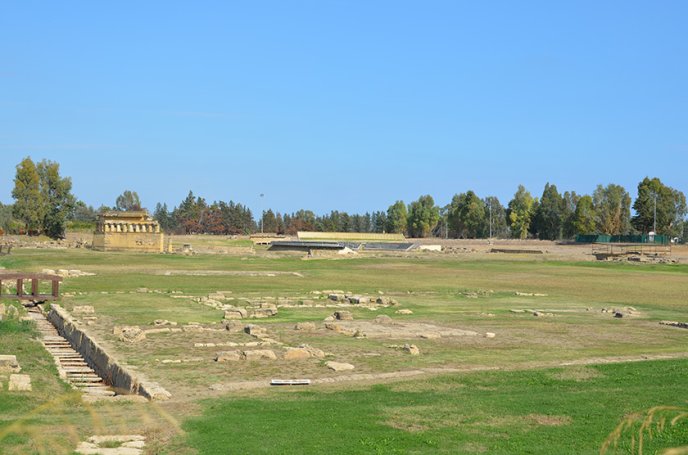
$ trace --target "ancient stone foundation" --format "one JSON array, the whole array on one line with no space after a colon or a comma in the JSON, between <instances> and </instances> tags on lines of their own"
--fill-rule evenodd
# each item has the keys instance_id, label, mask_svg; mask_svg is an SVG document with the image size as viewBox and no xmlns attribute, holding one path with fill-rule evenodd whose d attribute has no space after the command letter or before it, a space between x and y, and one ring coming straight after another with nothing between
<instances>
[{"instance_id":1,"label":"ancient stone foundation","mask_svg":"<svg viewBox=\"0 0 688 455\"><path fill-rule=\"evenodd\" d=\"M78 328L67 312L58 305L53 304L47 318L56 328L61 336L68 340L72 347L82 355L89 365L100 377L105 379L110 386L129 394L138 394L152 400L164 400L169 399L171 395L157 383L145 380L140 374L135 374L123 367L114 359L94 340L85 332Z\"/></svg>"}]
</instances>

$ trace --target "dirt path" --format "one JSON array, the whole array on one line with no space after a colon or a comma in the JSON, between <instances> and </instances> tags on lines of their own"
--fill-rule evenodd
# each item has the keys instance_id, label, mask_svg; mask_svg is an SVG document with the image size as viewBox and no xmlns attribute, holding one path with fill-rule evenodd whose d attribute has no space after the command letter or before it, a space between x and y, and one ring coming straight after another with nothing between
<instances>
[{"instance_id":1,"label":"dirt path","mask_svg":"<svg viewBox=\"0 0 688 455\"><path fill-rule=\"evenodd\" d=\"M311 385L318 385L356 382L371 383L386 382L392 380L402 380L421 376L501 370L506 371L516 371L541 369L580 365L596 365L616 363L638 362L656 360L667 360L688 358L688 352L671 354L653 354L628 356L597 357L580 359L564 362L555 361L534 363L526 365L516 365L508 367L490 366L476 366L460 368L427 368L392 372L382 373L367 373L342 375L334 377L311 379ZM213 384L209 389L221 392L232 392L271 387L270 380L255 380Z\"/></svg>"}]
</instances>

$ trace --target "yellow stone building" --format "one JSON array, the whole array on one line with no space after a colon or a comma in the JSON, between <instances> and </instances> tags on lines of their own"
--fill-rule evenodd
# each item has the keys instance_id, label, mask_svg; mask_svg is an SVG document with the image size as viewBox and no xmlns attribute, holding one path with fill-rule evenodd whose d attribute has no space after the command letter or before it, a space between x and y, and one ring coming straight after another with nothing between
<instances>
[{"instance_id":1,"label":"yellow stone building","mask_svg":"<svg viewBox=\"0 0 688 455\"><path fill-rule=\"evenodd\" d=\"M99 215L93 239L93 249L100 251L135 251L160 253L164 251L164 235L161 231L159 223L150 216L146 210L140 211L110 211L104 212Z\"/></svg>"}]
</instances>

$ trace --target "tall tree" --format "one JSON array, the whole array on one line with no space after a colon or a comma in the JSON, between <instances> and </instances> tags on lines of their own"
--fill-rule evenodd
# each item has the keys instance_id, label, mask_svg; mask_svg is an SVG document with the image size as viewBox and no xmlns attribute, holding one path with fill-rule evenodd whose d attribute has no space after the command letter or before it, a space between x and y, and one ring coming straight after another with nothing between
<instances>
[{"instance_id":1,"label":"tall tree","mask_svg":"<svg viewBox=\"0 0 688 455\"><path fill-rule=\"evenodd\" d=\"M270 209L266 210L268 211L264 211L260 221L260 223L262 226L262 231L266 233L278 233L278 225L276 216L274 212Z\"/></svg>"},{"instance_id":2,"label":"tall tree","mask_svg":"<svg viewBox=\"0 0 688 455\"><path fill-rule=\"evenodd\" d=\"M605 234L618 235L628 234L631 230L630 219L630 211L631 197L624 187L614 184L609 184L605 187L598 185L592 196L593 198L594 211L596 215L597 232Z\"/></svg>"},{"instance_id":3,"label":"tall tree","mask_svg":"<svg viewBox=\"0 0 688 455\"><path fill-rule=\"evenodd\" d=\"M115 209L119 211L137 211L142 209L141 203L138 195L135 191L125 190L122 194L117 197L116 202Z\"/></svg>"},{"instance_id":4,"label":"tall tree","mask_svg":"<svg viewBox=\"0 0 688 455\"><path fill-rule=\"evenodd\" d=\"M580 198L578 202L574 213L573 226L575 233L580 234L593 234L597 232L596 215L592 197L588 195L585 195Z\"/></svg>"},{"instance_id":5,"label":"tall tree","mask_svg":"<svg viewBox=\"0 0 688 455\"><path fill-rule=\"evenodd\" d=\"M52 238L64 238L67 218L73 210L76 202L75 198L71 193L72 183L69 177L61 177L59 173L59 164L48 160L43 160L37 164L37 171L39 175L42 198L46 205L43 223L43 229L46 235Z\"/></svg>"},{"instance_id":6,"label":"tall tree","mask_svg":"<svg viewBox=\"0 0 688 455\"><path fill-rule=\"evenodd\" d=\"M492 232L492 237L503 238L508 237L509 233L506 217L506 210L501 204L498 198L494 196L489 196L484 199L485 211L485 219L486 225L484 235L489 236ZM492 229L490 231L490 221Z\"/></svg>"},{"instance_id":7,"label":"tall tree","mask_svg":"<svg viewBox=\"0 0 688 455\"><path fill-rule=\"evenodd\" d=\"M408 215L407 207L403 201L398 200L388 208L386 217L387 225L386 230L390 233L405 233L407 229Z\"/></svg>"},{"instance_id":8,"label":"tall tree","mask_svg":"<svg viewBox=\"0 0 688 455\"><path fill-rule=\"evenodd\" d=\"M433 198L429 195L425 195L410 204L408 212L408 231L411 237L427 237L436 225L440 218L439 209L435 204Z\"/></svg>"},{"instance_id":9,"label":"tall tree","mask_svg":"<svg viewBox=\"0 0 688 455\"><path fill-rule=\"evenodd\" d=\"M560 239L562 235L564 203L563 199L558 192L555 185L546 183L544 190L533 219L534 229L540 239L545 240L553 240Z\"/></svg>"},{"instance_id":10,"label":"tall tree","mask_svg":"<svg viewBox=\"0 0 688 455\"><path fill-rule=\"evenodd\" d=\"M36 166L30 157L26 157L16 168L15 184L12 195L15 200L13 207L13 216L24 224L28 234L37 235L41 233L46 212L46 207L44 195L40 189L40 176Z\"/></svg>"},{"instance_id":11,"label":"tall tree","mask_svg":"<svg viewBox=\"0 0 688 455\"><path fill-rule=\"evenodd\" d=\"M161 229L165 232L170 233L174 232L176 227L174 221L173 217L169 211L166 203L157 203L153 214L153 218L158 221Z\"/></svg>"},{"instance_id":12,"label":"tall tree","mask_svg":"<svg viewBox=\"0 0 688 455\"><path fill-rule=\"evenodd\" d=\"M683 229L683 221L686 215L686 199L683 193L663 184L659 178L651 179L647 177L638 184L638 195L633 205L636 214L631 221L634 228L641 232L647 233L654 229L655 219L655 198L656 200L656 233L679 237Z\"/></svg>"},{"instance_id":13,"label":"tall tree","mask_svg":"<svg viewBox=\"0 0 688 455\"><path fill-rule=\"evenodd\" d=\"M454 196L450 205L448 215L448 224L451 231L461 238L476 238L484 235L485 223L485 207L484 203L473 191L469 190L468 192L460 194Z\"/></svg>"},{"instance_id":14,"label":"tall tree","mask_svg":"<svg viewBox=\"0 0 688 455\"><path fill-rule=\"evenodd\" d=\"M523 239L527 238L531 223L535 201L532 196L523 185L519 185L518 189L513 198L508 205L507 217L511 232L513 237Z\"/></svg>"},{"instance_id":15,"label":"tall tree","mask_svg":"<svg viewBox=\"0 0 688 455\"><path fill-rule=\"evenodd\" d=\"M575 213L580 196L574 191L570 192L566 191L563 196L562 228L563 238L570 239L576 236L576 231L574 223L575 219Z\"/></svg>"}]
</instances>

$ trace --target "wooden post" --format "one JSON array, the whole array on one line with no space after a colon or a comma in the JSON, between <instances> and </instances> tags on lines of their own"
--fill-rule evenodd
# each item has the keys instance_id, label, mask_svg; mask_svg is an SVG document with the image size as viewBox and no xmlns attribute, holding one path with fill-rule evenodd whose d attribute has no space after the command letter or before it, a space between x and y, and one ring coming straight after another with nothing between
<instances>
[{"instance_id":1,"label":"wooden post","mask_svg":"<svg viewBox=\"0 0 688 455\"><path fill-rule=\"evenodd\" d=\"M35 297L36 296L39 294L39 280L36 278L32 278L31 283L31 295Z\"/></svg>"},{"instance_id":2,"label":"wooden post","mask_svg":"<svg viewBox=\"0 0 688 455\"><path fill-rule=\"evenodd\" d=\"M16 284L17 292L17 296L21 299L24 295L23 283L23 279L22 278L18 278Z\"/></svg>"},{"instance_id":3,"label":"wooden post","mask_svg":"<svg viewBox=\"0 0 688 455\"><path fill-rule=\"evenodd\" d=\"M56 299L58 298L59 294L59 281L57 280L53 280L52 283L52 296Z\"/></svg>"}]
</instances>

